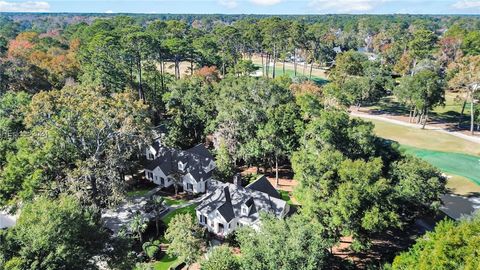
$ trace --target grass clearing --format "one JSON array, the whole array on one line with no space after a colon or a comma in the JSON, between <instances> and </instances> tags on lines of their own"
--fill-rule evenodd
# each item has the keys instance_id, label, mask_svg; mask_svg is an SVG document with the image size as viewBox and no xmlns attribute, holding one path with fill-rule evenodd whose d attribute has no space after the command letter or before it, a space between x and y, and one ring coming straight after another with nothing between
<instances>
[{"instance_id":1,"label":"grass clearing","mask_svg":"<svg viewBox=\"0 0 480 270\"><path fill-rule=\"evenodd\" d=\"M193 204L182 208L177 209L169 213L163 217L162 218L161 220L168 226L171 221L173 218L174 217L179 214L190 214L195 220L196 216L196 212L195 208L199 205L197 204Z\"/></svg>"},{"instance_id":2,"label":"grass clearing","mask_svg":"<svg viewBox=\"0 0 480 270\"><path fill-rule=\"evenodd\" d=\"M130 191L127 192L127 197L135 197L144 196L152 189L150 188L140 188L142 189L138 189Z\"/></svg>"},{"instance_id":3,"label":"grass clearing","mask_svg":"<svg viewBox=\"0 0 480 270\"><path fill-rule=\"evenodd\" d=\"M176 257L172 257L168 255L165 255L161 260L153 264L153 268L156 270L167 270L174 264L178 262L178 260Z\"/></svg>"},{"instance_id":4,"label":"grass clearing","mask_svg":"<svg viewBox=\"0 0 480 270\"><path fill-rule=\"evenodd\" d=\"M473 182L467 178L461 176L453 175L449 175L450 177L447 182L446 186L451 192L455 194L464 196L468 196L476 194L480 194L480 185L478 185Z\"/></svg>"},{"instance_id":5,"label":"grass clearing","mask_svg":"<svg viewBox=\"0 0 480 270\"><path fill-rule=\"evenodd\" d=\"M476 156L469 155L457 153L453 153L437 151L416 148L410 146L402 145L401 148L404 151L425 160L431 164L435 166L445 173L463 177L467 178L476 183L480 188L480 157Z\"/></svg>"},{"instance_id":6,"label":"grass clearing","mask_svg":"<svg viewBox=\"0 0 480 270\"><path fill-rule=\"evenodd\" d=\"M460 93L446 92L445 97L445 105L435 107L430 114L429 118L432 120L441 121L449 123L458 123L459 118L462 110L463 102L463 97ZM395 96L388 96L383 98L378 102L372 105L368 106L362 107L364 109L381 111L392 114L399 115L404 115L408 117L409 111L403 104L399 103ZM462 126L469 123L470 106L467 102L462 118Z\"/></svg>"},{"instance_id":7,"label":"grass clearing","mask_svg":"<svg viewBox=\"0 0 480 270\"><path fill-rule=\"evenodd\" d=\"M177 205L181 204L186 203L186 200L180 199L173 199L169 197L163 197L166 205L170 206Z\"/></svg>"},{"instance_id":8,"label":"grass clearing","mask_svg":"<svg viewBox=\"0 0 480 270\"><path fill-rule=\"evenodd\" d=\"M423 130L394 124L383 121L369 119L365 121L369 121L375 124L375 131L378 136L399 142L400 144L428 150L447 152L459 153L476 156L480 156L480 145L451 135L442 133L432 130Z\"/></svg>"}]
</instances>

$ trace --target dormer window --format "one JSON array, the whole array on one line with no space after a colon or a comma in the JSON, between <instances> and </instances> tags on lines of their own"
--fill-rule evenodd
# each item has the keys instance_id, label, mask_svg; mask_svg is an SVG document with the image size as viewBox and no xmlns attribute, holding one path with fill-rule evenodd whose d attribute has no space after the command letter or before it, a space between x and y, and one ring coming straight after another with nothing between
<instances>
[{"instance_id":1,"label":"dormer window","mask_svg":"<svg viewBox=\"0 0 480 270\"><path fill-rule=\"evenodd\" d=\"M180 161L178 163L178 169L182 171L186 170L185 169L185 166L186 164Z\"/></svg>"},{"instance_id":2,"label":"dormer window","mask_svg":"<svg viewBox=\"0 0 480 270\"><path fill-rule=\"evenodd\" d=\"M252 210L253 204L253 198L251 197L243 203L242 208L242 215L246 215L247 216L249 215L251 210Z\"/></svg>"}]
</instances>

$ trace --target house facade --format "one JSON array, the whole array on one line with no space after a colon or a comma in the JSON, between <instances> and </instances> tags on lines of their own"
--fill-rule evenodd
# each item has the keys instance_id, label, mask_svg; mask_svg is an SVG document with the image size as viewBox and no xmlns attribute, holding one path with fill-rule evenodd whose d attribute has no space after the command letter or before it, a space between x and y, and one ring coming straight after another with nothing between
<instances>
[{"instance_id":1,"label":"house facade","mask_svg":"<svg viewBox=\"0 0 480 270\"><path fill-rule=\"evenodd\" d=\"M242 226L249 226L257 230L260 225L260 212L270 213L279 218L285 217L288 213L290 209L286 201L282 200L280 195L270 183L266 177L262 176L254 182L244 188L238 184L225 183L210 179L207 193L201 204L196 209L196 215L199 224L204 227L210 232L222 237L226 236Z\"/></svg>"},{"instance_id":2,"label":"house facade","mask_svg":"<svg viewBox=\"0 0 480 270\"><path fill-rule=\"evenodd\" d=\"M146 150L146 157L148 162L145 168L145 178L162 187L168 188L175 183L175 179L180 178L184 191L194 193L205 193L207 188L208 183L216 166L213 157L202 143L192 148L185 150L178 150L161 146L160 142L156 141L153 145L149 146Z\"/></svg>"}]
</instances>

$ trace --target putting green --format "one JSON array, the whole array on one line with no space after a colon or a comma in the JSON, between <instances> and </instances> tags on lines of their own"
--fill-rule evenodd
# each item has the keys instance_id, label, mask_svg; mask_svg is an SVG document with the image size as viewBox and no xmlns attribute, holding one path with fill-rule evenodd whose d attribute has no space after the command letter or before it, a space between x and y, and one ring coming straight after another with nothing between
<instances>
[{"instance_id":1,"label":"putting green","mask_svg":"<svg viewBox=\"0 0 480 270\"><path fill-rule=\"evenodd\" d=\"M462 176L467 178L474 182L478 185L480 185L480 157L465 154L445 152L423 149L418 148L404 145L401 145L401 149L407 153L409 153L425 160L438 168L442 171L446 173Z\"/></svg>"}]
</instances>

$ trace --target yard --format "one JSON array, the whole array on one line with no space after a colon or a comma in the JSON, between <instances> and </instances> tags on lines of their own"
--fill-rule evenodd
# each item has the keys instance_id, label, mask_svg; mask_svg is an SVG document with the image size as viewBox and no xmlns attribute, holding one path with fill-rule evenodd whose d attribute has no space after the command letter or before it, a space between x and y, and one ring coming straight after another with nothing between
<instances>
[{"instance_id":1,"label":"yard","mask_svg":"<svg viewBox=\"0 0 480 270\"><path fill-rule=\"evenodd\" d=\"M375 131L378 136L399 142L402 150L424 159L449 175L447 186L453 193L460 195L470 195L480 192L480 146L475 143L461 139L451 135L442 133L432 130L424 130L402 126L382 121L369 119L367 120L375 124Z\"/></svg>"},{"instance_id":2,"label":"yard","mask_svg":"<svg viewBox=\"0 0 480 270\"><path fill-rule=\"evenodd\" d=\"M173 218L174 217L179 214L188 214L193 215L191 216L195 218L195 208L199 205L197 204L193 204L188 206L174 210L169 213L163 217L162 218L161 220L168 226L168 225Z\"/></svg>"}]
</instances>

